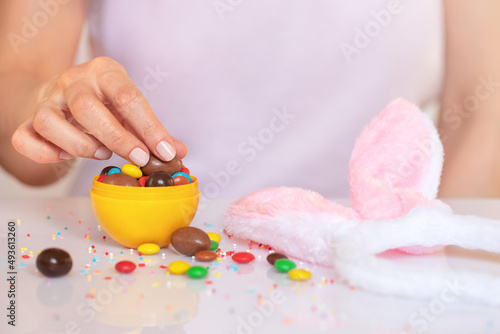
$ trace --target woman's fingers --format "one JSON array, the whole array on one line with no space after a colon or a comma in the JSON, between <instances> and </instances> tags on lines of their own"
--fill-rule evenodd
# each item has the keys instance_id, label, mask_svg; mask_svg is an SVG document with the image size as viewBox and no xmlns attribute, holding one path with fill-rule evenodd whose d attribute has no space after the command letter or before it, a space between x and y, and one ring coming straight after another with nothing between
<instances>
[{"instance_id":1,"label":"woman's fingers","mask_svg":"<svg viewBox=\"0 0 500 334\"><path fill-rule=\"evenodd\" d=\"M101 160L107 160L112 156L112 152L105 146L91 135L83 132L67 121L64 114L57 105L46 105L40 107L34 116L32 125L34 130L45 139L69 153L70 155Z\"/></svg>"},{"instance_id":2,"label":"woman's fingers","mask_svg":"<svg viewBox=\"0 0 500 334\"><path fill-rule=\"evenodd\" d=\"M89 87L84 85L79 85L65 91L65 99L70 110L76 121L86 129L99 141L112 151L135 164L143 167L149 160L148 148L136 137L125 129L120 123L103 104Z\"/></svg>"},{"instance_id":3,"label":"woman's fingers","mask_svg":"<svg viewBox=\"0 0 500 334\"><path fill-rule=\"evenodd\" d=\"M165 161L169 161L177 155L184 157L185 153L185 146L171 136L155 115L147 101L139 90L125 73L119 72L109 72L102 76L98 77L98 85L105 98L112 104L115 109L134 130L140 139L144 141L150 150L157 156Z\"/></svg>"},{"instance_id":4,"label":"woman's fingers","mask_svg":"<svg viewBox=\"0 0 500 334\"><path fill-rule=\"evenodd\" d=\"M73 158L73 156L45 139L34 130L31 125L31 120L28 121L20 125L12 137L12 144L17 151L38 163L54 163Z\"/></svg>"}]
</instances>

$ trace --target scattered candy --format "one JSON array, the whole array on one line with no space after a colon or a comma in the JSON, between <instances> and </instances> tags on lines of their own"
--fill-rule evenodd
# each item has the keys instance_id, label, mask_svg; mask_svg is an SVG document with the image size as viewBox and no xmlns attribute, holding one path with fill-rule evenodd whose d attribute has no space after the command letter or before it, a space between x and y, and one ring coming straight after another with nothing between
<instances>
[{"instance_id":1,"label":"scattered candy","mask_svg":"<svg viewBox=\"0 0 500 334\"><path fill-rule=\"evenodd\" d=\"M285 255L284 254L275 252L276 253L272 253L267 256L267 261L272 265L274 265L277 260L280 259L287 259L289 258Z\"/></svg>"},{"instance_id":2,"label":"scattered candy","mask_svg":"<svg viewBox=\"0 0 500 334\"><path fill-rule=\"evenodd\" d=\"M190 266L187 262L183 261L173 261L168 267L169 272L176 275L181 275L186 273L190 267Z\"/></svg>"},{"instance_id":3,"label":"scattered candy","mask_svg":"<svg viewBox=\"0 0 500 334\"><path fill-rule=\"evenodd\" d=\"M133 187L140 187L140 185L138 181L134 178L129 175L121 173L117 173L111 174L108 173L108 176L103 180L103 184L104 183L112 185L124 186ZM111 173L112 169L110 172Z\"/></svg>"},{"instance_id":4,"label":"scattered candy","mask_svg":"<svg viewBox=\"0 0 500 334\"><path fill-rule=\"evenodd\" d=\"M220 243L221 239L221 236L218 234L214 232L208 232L207 234L211 240L216 241L214 242Z\"/></svg>"},{"instance_id":5,"label":"scattered candy","mask_svg":"<svg viewBox=\"0 0 500 334\"><path fill-rule=\"evenodd\" d=\"M136 268L136 266L134 262L128 261L124 260L126 261L121 261L117 263L116 262L115 268L118 272L127 274L133 272Z\"/></svg>"},{"instance_id":6,"label":"scattered candy","mask_svg":"<svg viewBox=\"0 0 500 334\"><path fill-rule=\"evenodd\" d=\"M171 243L175 250L183 255L192 256L198 252L204 250L209 250L211 247L211 241L207 234L202 230L198 228L189 226L180 228L173 232L171 239Z\"/></svg>"},{"instance_id":7,"label":"scattered candy","mask_svg":"<svg viewBox=\"0 0 500 334\"><path fill-rule=\"evenodd\" d=\"M39 271L44 275L48 277L57 277L62 276L66 274L71 270L72 266L72 260L70 255L65 251L61 249L55 248L49 248L42 251L38 256L36 262L36 266Z\"/></svg>"},{"instance_id":8,"label":"scattered candy","mask_svg":"<svg viewBox=\"0 0 500 334\"><path fill-rule=\"evenodd\" d=\"M218 249L219 245L219 243L213 240L211 240L211 246L209 250L212 251L214 251Z\"/></svg>"},{"instance_id":9,"label":"scattered candy","mask_svg":"<svg viewBox=\"0 0 500 334\"><path fill-rule=\"evenodd\" d=\"M159 252L160 248L159 246L153 243L146 243L141 245L137 248L137 249L140 253L148 255L157 254L155 253Z\"/></svg>"},{"instance_id":10,"label":"scattered candy","mask_svg":"<svg viewBox=\"0 0 500 334\"><path fill-rule=\"evenodd\" d=\"M171 161L165 162L153 155L151 155L149 161L145 166L141 168L143 173L146 175L150 175L155 172L162 171L170 175L181 171L182 167L182 161L178 156L174 157Z\"/></svg>"},{"instance_id":11,"label":"scattered candy","mask_svg":"<svg viewBox=\"0 0 500 334\"><path fill-rule=\"evenodd\" d=\"M279 259L275 261L274 266L278 271L286 273L292 269L296 268L296 264L292 261L288 259Z\"/></svg>"},{"instance_id":12,"label":"scattered candy","mask_svg":"<svg viewBox=\"0 0 500 334\"><path fill-rule=\"evenodd\" d=\"M132 176L132 177L137 179L143 176L142 170L138 167L134 165L130 164L126 163L128 164L124 164L121 168L121 172L128 175Z\"/></svg>"},{"instance_id":13,"label":"scattered candy","mask_svg":"<svg viewBox=\"0 0 500 334\"><path fill-rule=\"evenodd\" d=\"M150 173L145 183L146 188L147 187L160 187L173 186L174 182L171 176L164 172L160 171L158 172Z\"/></svg>"},{"instance_id":14,"label":"scattered candy","mask_svg":"<svg viewBox=\"0 0 500 334\"><path fill-rule=\"evenodd\" d=\"M255 256L251 253L247 252L239 252L232 255L232 257L233 261L244 264L252 261L255 260Z\"/></svg>"},{"instance_id":15,"label":"scattered candy","mask_svg":"<svg viewBox=\"0 0 500 334\"><path fill-rule=\"evenodd\" d=\"M108 166L106 167L102 170L100 174L101 176L104 175L108 175L108 172L112 169L119 169L118 167L114 166Z\"/></svg>"},{"instance_id":16,"label":"scattered candy","mask_svg":"<svg viewBox=\"0 0 500 334\"><path fill-rule=\"evenodd\" d=\"M205 277L208 273L208 271L206 268L199 266L194 266L190 268L189 268L186 273L189 277L198 279L201 278Z\"/></svg>"},{"instance_id":17,"label":"scattered candy","mask_svg":"<svg viewBox=\"0 0 500 334\"><path fill-rule=\"evenodd\" d=\"M307 271L309 270L301 269L292 269L288 271L288 274L291 279L299 281L303 281L308 280L311 276L311 272Z\"/></svg>"},{"instance_id":18,"label":"scattered candy","mask_svg":"<svg viewBox=\"0 0 500 334\"><path fill-rule=\"evenodd\" d=\"M200 251L195 254L195 258L200 261L207 262L209 262L215 260L217 257L217 253L214 252L209 250L202 250L204 251Z\"/></svg>"}]
</instances>

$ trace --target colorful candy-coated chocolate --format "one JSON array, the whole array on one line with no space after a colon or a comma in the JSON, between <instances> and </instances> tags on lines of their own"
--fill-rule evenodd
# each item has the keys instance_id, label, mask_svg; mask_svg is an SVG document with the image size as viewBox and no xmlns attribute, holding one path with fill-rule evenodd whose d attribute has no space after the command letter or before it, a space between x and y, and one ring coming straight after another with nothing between
<instances>
[{"instance_id":1,"label":"colorful candy-coated chocolate","mask_svg":"<svg viewBox=\"0 0 500 334\"><path fill-rule=\"evenodd\" d=\"M108 172L107 175L115 174L120 173L121 173L121 170L117 167L113 167L115 168L111 168Z\"/></svg>"},{"instance_id":2,"label":"colorful candy-coated chocolate","mask_svg":"<svg viewBox=\"0 0 500 334\"><path fill-rule=\"evenodd\" d=\"M211 240L211 246L209 250L212 251L214 251L218 249L219 245L219 243L213 240Z\"/></svg>"},{"instance_id":3,"label":"colorful candy-coated chocolate","mask_svg":"<svg viewBox=\"0 0 500 334\"><path fill-rule=\"evenodd\" d=\"M190 266L187 262L178 260L180 261L175 261L171 263L168 267L169 272L176 275L181 275L186 273L190 267Z\"/></svg>"},{"instance_id":4,"label":"colorful candy-coated chocolate","mask_svg":"<svg viewBox=\"0 0 500 334\"><path fill-rule=\"evenodd\" d=\"M49 248L42 251L38 256L36 262L36 266L39 271L44 275L48 277L58 277L62 276L66 274L71 270L72 266L72 260L70 255L65 251L61 249L57 248Z\"/></svg>"},{"instance_id":5,"label":"colorful candy-coated chocolate","mask_svg":"<svg viewBox=\"0 0 500 334\"><path fill-rule=\"evenodd\" d=\"M108 172L112 169L117 168L115 169L119 169L118 167L114 166L109 166L105 167L101 172L100 175L108 175Z\"/></svg>"},{"instance_id":6,"label":"colorful candy-coated chocolate","mask_svg":"<svg viewBox=\"0 0 500 334\"><path fill-rule=\"evenodd\" d=\"M308 280L311 276L311 272L307 271L309 270L301 269L292 269L288 271L288 276L292 279L298 281L303 281Z\"/></svg>"},{"instance_id":7,"label":"colorful candy-coated chocolate","mask_svg":"<svg viewBox=\"0 0 500 334\"><path fill-rule=\"evenodd\" d=\"M279 259L287 259L289 258L285 255L280 253L275 252L270 254L267 257L267 261L272 265Z\"/></svg>"},{"instance_id":8,"label":"colorful candy-coated chocolate","mask_svg":"<svg viewBox=\"0 0 500 334\"><path fill-rule=\"evenodd\" d=\"M175 250L183 255L192 256L198 252L204 250L209 250L211 246L211 241L207 234L202 230L198 228L190 226L182 227L176 230L172 234L171 239L171 243Z\"/></svg>"},{"instance_id":9,"label":"colorful candy-coated chocolate","mask_svg":"<svg viewBox=\"0 0 500 334\"><path fill-rule=\"evenodd\" d=\"M103 181L106 177L108 175L100 175L97 180L99 182L103 182Z\"/></svg>"},{"instance_id":10,"label":"colorful candy-coated chocolate","mask_svg":"<svg viewBox=\"0 0 500 334\"><path fill-rule=\"evenodd\" d=\"M108 174L104 180L103 179L103 183L109 184L112 185L124 186L133 187L140 187L140 185L138 181L134 178L126 174L120 173L116 173L114 174Z\"/></svg>"},{"instance_id":11,"label":"colorful candy-coated chocolate","mask_svg":"<svg viewBox=\"0 0 500 334\"><path fill-rule=\"evenodd\" d=\"M220 243L221 239L221 236L218 234L214 232L208 232L207 234L211 240L216 241L214 242Z\"/></svg>"},{"instance_id":12,"label":"colorful candy-coated chocolate","mask_svg":"<svg viewBox=\"0 0 500 334\"><path fill-rule=\"evenodd\" d=\"M251 253L247 252L239 252L232 255L232 257L233 261L244 264L252 261L255 260L255 256Z\"/></svg>"},{"instance_id":13,"label":"colorful candy-coated chocolate","mask_svg":"<svg viewBox=\"0 0 500 334\"><path fill-rule=\"evenodd\" d=\"M189 175L191 175L189 169L187 167L183 166L181 170L181 172L185 173Z\"/></svg>"},{"instance_id":14,"label":"colorful candy-coated chocolate","mask_svg":"<svg viewBox=\"0 0 500 334\"><path fill-rule=\"evenodd\" d=\"M189 277L199 279L204 277L208 274L208 270L204 267L198 266L194 266L190 268L189 268L186 273Z\"/></svg>"},{"instance_id":15,"label":"colorful candy-coated chocolate","mask_svg":"<svg viewBox=\"0 0 500 334\"><path fill-rule=\"evenodd\" d=\"M146 255L150 255L158 253L158 252L160 249L160 248L157 244L151 243L146 243L141 245L136 249L141 253Z\"/></svg>"},{"instance_id":16,"label":"colorful candy-coated chocolate","mask_svg":"<svg viewBox=\"0 0 500 334\"><path fill-rule=\"evenodd\" d=\"M176 174L172 175L174 186L185 185L185 184L189 184L191 183L190 180L183 175L179 175L182 173L174 173ZM175 177L173 176L176 175ZM184 174L183 172L182 174Z\"/></svg>"},{"instance_id":17,"label":"colorful candy-coated chocolate","mask_svg":"<svg viewBox=\"0 0 500 334\"><path fill-rule=\"evenodd\" d=\"M139 178L138 181L141 186L141 187L145 187L145 184L148 177L147 176L143 176Z\"/></svg>"},{"instance_id":18,"label":"colorful candy-coated chocolate","mask_svg":"<svg viewBox=\"0 0 500 334\"><path fill-rule=\"evenodd\" d=\"M279 259L275 261L274 266L278 271L286 273L292 269L296 268L296 264L292 261L288 259Z\"/></svg>"},{"instance_id":19,"label":"colorful candy-coated chocolate","mask_svg":"<svg viewBox=\"0 0 500 334\"><path fill-rule=\"evenodd\" d=\"M179 157L175 157L170 161L166 162L161 160L155 156L151 154L149 161L145 166L141 167L142 171L145 175L151 175L152 173L162 171L170 175L181 171L182 167L182 161Z\"/></svg>"},{"instance_id":20,"label":"colorful candy-coated chocolate","mask_svg":"<svg viewBox=\"0 0 500 334\"><path fill-rule=\"evenodd\" d=\"M195 254L195 258L199 261L209 262L215 260L217 257L217 253L214 252L209 250L202 250L204 251L200 251Z\"/></svg>"},{"instance_id":21,"label":"colorful candy-coated chocolate","mask_svg":"<svg viewBox=\"0 0 500 334\"><path fill-rule=\"evenodd\" d=\"M141 177L142 177L143 174L141 169L138 167L134 165L130 164L126 163L128 164L124 164L121 168L121 172L125 174L129 175L137 179Z\"/></svg>"},{"instance_id":22,"label":"colorful candy-coated chocolate","mask_svg":"<svg viewBox=\"0 0 500 334\"><path fill-rule=\"evenodd\" d=\"M146 181L145 186L148 187L160 187L173 186L173 180L171 176L165 172L159 171L160 172L155 172L149 175Z\"/></svg>"},{"instance_id":23,"label":"colorful candy-coated chocolate","mask_svg":"<svg viewBox=\"0 0 500 334\"><path fill-rule=\"evenodd\" d=\"M136 264L130 261L125 260L117 263L116 262L115 268L118 272L126 274L131 273L136 269Z\"/></svg>"},{"instance_id":24,"label":"colorful candy-coated chocolate","mask_svg":"<svg viewBox=\"0 0 500 334\"><path fill-rule=\"evenodd\" d=\"M189 174L182 172L178 172L173 174L172 173L172 178L174 178L178 176L182 176L186 178L186 180L187 178L190 184L192 181L191 176Z\"/></svg>"}]
</instances>

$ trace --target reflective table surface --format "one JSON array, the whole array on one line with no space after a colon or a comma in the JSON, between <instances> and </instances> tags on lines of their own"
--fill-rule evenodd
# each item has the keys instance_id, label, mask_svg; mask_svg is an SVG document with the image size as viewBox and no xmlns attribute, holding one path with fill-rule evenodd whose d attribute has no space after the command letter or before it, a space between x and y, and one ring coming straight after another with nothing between
<instances>
[{"instance_id":1,"label":"reflective table surface","mask_svg":"<svg viewBox=\"0 0 500 334\"><path fill-rule=\"evenodd\" d=\"M500 333L500 310L478 305L468 305L461 302L459 294L452 302L443 303L438 300L418 300L388 296L367 292L336 281L333 269L314 265L296 260L297 265L310 271L313 275L307 282L292 281L286 274L280 273L266 261L269 249L249 241L227 237L221 229L222 216L231 201L215 200L198 212L192 224L208 232L215 232L223 236L220 245L221 255L231 251L251 251L257 260L248 264L236 264L229 256L221 257L216 261L205 263L180 255L170 248L161 249L157 254L140 256L137 251L124 248L109 238L98 224L92 212L89 198L6 200L0 202L0 267L1 271L0 300L2 312L0 333L125 333L129 334L166 333L359 333L385 334L418 333ZM395 251L385 252L382 256L419 266L438 265L497 273L500 285L500 256L483 252L469 251L454 247L448 247L443 251L427 256L410 256ZM58 278L47 278L37 271L35 263L39 251L52 247L63 248L73 258L73 267L68 275ZM453 200L448 202L459 214L474 214L500 219L500 200ZM208 276L200 280L168 273L168 265L174 260L184 260L193 265L202 265L209 268ZM114 269L116 262L129 259L139 265L133 274L120 274ZM15 260L9 262L8 253L9 241L14 241ZM15 226L16 240L8 240L9 222ZM7 324L14 319L15 327Z\"/></svg>"}]
</instances>

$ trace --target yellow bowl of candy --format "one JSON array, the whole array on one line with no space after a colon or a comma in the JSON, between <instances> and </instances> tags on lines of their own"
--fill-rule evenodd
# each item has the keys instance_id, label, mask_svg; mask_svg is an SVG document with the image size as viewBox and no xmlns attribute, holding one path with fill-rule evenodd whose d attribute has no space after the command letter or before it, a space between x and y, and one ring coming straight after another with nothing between
<instances>
[{"instance_id":1,"label":"yellow bowl of candy","mask_svg":"<svg viewBox=\"0 0 500 334\"><path fill-rule=\"evenodd\" d=\"M194 217L198 207L200 191L198 189L198 180L191 175L192 182L187 184L163 187L132 187L109 184L98 181L99 176L94 176L90 194L92 207L96 218L103 230L115 241L129 248L136 248L145 243L154 243L161 247L169 246L172 233L178 228L188 226Z\"/></svg>"}]
</instances>

